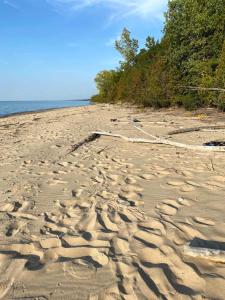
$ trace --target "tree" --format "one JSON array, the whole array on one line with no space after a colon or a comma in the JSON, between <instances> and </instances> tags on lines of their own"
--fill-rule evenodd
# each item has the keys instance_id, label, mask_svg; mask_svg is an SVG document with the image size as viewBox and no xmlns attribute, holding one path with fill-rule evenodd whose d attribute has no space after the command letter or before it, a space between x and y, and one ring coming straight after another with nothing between
<instances>
[{"instance_id":1,"label":"tree","mask_svg":"<svg viewBox=\"0 0 225 300\"><path fill-rule=\"evenodd\" d=\"M146 40L145 47L138 52L138 40L131 38L131 33L125 27L120 38L115 43L115 47L122 56L124 60L120 63L120 68L113 71L104 71L99 73L96 77L96 83L100 93L94 98L98 101L113 102L127 102L146 106L163 107L173 104L182 105L187 109L195 109L204 105L208 105L215 106L225 111L225 92L216 88L224 89L225 85L225 44L224 40L225 34L225 0L169 0L163 39L157 41L149 35Z\"/></svg>"},{"instance_id":2,"label":"tree","mask_svg":"<svg viewBox=\"0 0 225 300\"><path fill-rule=\"evenodd\" d=\"M225 41L224 39L223 47L220 55L218 67L217 69L216 80L218 87L220 87L224 89L225 89Z\"/></svg>"},{"instance_id":3,"label":"tree","mask_svg":"<svg viewBox=\"0 0 225 300\"><path fill-rule=\"evenodd\" d=\"M155 47L156 43L155 39L153 38L155 37L151 37L149 35L146 39L146 41L145 45L148 51L149 50L150 50Z\"/></svg>"},{"instance_id":4,"label":"tree","mask_svg":"<svg viewBox=\"0 0 225 300\"><path fill-rule=\"evenodd\" d=\"M108 70L103 70L97 74L95 80L97 88L99 93L98 95L94 97L95 101L102 102L113 102L115 98L116 94L116 85L118 81L120 74L119 76L119 72L113 70L107 71Z\"/></svg>"},{"instance_id":5,"label":"tree","mask_svg":"<svg viewBox=\"0 0 225 300\"><path fill-rule=\"evenodd\" d=\"M165 37L168 41L168 60L170 67L174 69L174 73L177 79L190 84L196 85L201 84L202 77L205 84L205 82L207 77L214 77L217 66L218 59L222 46L225 34L225 0L170 0L168 6L168 11L166 14L166 23L164 31Z\"/></svg>"},{"instance_id":6,"label":"tree","mask_svg":"<svg viewBox=\"0 0 225 300\"><path fill-rule=\"evenodd\" d=\"M223 46L220 57L219 62L218 68L216 74L216 82L217 86L223 89L225 89L225 39L223 45ZM218 96L218 98L216 102L216 106L217 106L223 111L225 111L225 93L223 92L221 92Z\"/></svg>"},{"instance_id":7,"label":"tree","mask_svg":"<svg viewBox=\"0 0 225 300\"><path fill-rule=\"evenodd\" d=\"M123 69L127 67L125 66L130 66L130 67L134 65L136 56L138 51L139 46L138 44L138 40L134 39L131 39L130 32L128 29L124 28L122 33L120 39L115 41L115 47L117 51L121 54L124 59L124 62L120 62L121 64L121 68Z\"/></svg>"}]
</instances>

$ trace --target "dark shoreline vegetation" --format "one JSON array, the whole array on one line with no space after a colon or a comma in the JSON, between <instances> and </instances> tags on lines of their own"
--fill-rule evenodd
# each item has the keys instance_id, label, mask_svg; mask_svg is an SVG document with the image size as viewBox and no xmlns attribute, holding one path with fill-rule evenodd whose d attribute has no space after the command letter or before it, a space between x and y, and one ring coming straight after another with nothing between
<instances>
[{"instance_id":1,"label":"dark shoreline vegetation","mask_svg":"<svg viewBox=\"0 0 225 300\"><path fill-rule=\"evenodd\" d=\"M182 106L189 110L194 110L200 107L210 106L225 111L225 0L170 0L168 4L168 10L165 15L166 19L162 39L158 41L151 37L147 37L144 49L138 50L138 40L131 38L131 34L125 27L122 33L121 38L115 42L115 47L124 58L120 65L116 70L105 70L98 73L95 79L98 90L98 94L92 97L92 102L107 103L127 103L158 108L168 107L173 105Z\"/></svg>"}]
</instances>

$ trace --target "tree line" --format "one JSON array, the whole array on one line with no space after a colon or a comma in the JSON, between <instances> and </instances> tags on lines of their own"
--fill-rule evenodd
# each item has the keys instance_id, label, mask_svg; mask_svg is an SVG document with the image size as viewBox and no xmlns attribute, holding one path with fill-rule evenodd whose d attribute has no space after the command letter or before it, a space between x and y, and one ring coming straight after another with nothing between
<instances>
[{"instance_id":1,"label":"tree line","mask_svg":"<svg viewBox=\"0 0 225 300\"><path fill-rule=\"evenodd\" d=\"M138 40L132 38L128 29L124 28L120 38L115 43L115 47L124 59L119 63L119 67L114 70L104 70L98 73L95 79L98 91L98 94L92 97L92 101L104 103L118 103L127 102L134 104L159 108L175 105L183 106L187 109L191 110L205 106L213 106L225 111L225 0L170 0L168 4L168 9L165 15L165 21L162 40L157 41L151 36L147 37L144 49L139 49L139 45Z\"/></svg>"}]
</instances>

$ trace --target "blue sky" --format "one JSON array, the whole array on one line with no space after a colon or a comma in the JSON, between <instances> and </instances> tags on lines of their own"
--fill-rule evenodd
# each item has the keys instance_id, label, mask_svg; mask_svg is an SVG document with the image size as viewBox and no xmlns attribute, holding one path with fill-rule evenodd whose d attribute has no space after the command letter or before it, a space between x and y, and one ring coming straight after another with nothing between
<instances>
[{"instance_id":1,"label":"blue sky","mask_svg":"<svg viewBox=\"0 0 225 300\"><path fill-rule=\"evenodd\" d=\"M48 100L81 99L88 98L96 92L94 78L97 72L104 69L111 69L117 66L121 58L114 48L113 42L120 34L123 28L127 27L131 32L133 37L138 38L142 46L146 37L150 35L160 39L164 21L163 14L167 6L167 0L0 0L0 100Z\"/></svg>"}]
</instances>

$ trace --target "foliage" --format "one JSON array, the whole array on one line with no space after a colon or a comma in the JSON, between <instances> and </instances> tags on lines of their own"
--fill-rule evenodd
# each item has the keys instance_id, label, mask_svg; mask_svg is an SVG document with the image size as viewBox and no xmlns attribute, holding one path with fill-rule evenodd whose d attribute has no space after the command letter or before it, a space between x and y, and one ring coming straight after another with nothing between
<instances>
[{"instance_id":1,"label":"foliage","mask_svg":"<svg viewBox=\"0 0 225 300\"><path fill-rule=\"evenodd\" d=\"M124 28L120 39L115 41L115 47L117 51L121 54L124 59L124 62L121 62L121 67L124 68L127 66L131 66L134 65L136 56L138 51L138 40L134 39L131 39L130 34L130 32L125 28Z\"/></svg>"},{"instance_id":2,"label":"foliage","mask_svg":"<svg viewBox=\"0 0 225 300\"><path fill-rule=\"evenodd\" d=\"M99 95L95 95L92 99L92 101L101 102L114 102L115 97L116 95L116 91L117 83L119 79L119 75L120 76L118 72L113 70L109 71L105 70L98 73L95 79L96 85L99 91Z\"/></svg>"},{"instance_id":3,"label":"foliage","mask_svg":"<svg viewBox=\"0 0 225 300\"><path fill-rule=\"evenodd\" d=\"M218 69L217 68L216 78L216 82L218 86L225 89L225 38L224 40L223 47L220 55Z\"/></svg>"},{"instance_id":4,"label":"foliage","mask_svg":"<svg viewBox=\"0 0 225 300\"><path fill-rule=\"evenodd\" d=\"M225 111L225 96L224 92L219 93L209 89L215 87L225 89L225 0L170 0L168 4L168 8L164 30L164 35L161 41L157 41L149 35L146 39L145 48L138 51L138 40L131 38L131 34L125 27L122 33L120 39L115 42L115 47L122 56L124 60L120 64L120 68L115 70L100 72L96 77L96 82L99 93L93 97L93 101L100 102L129 102L129 103L159 108L171 105L182 105L187 109L192 110L202 106L215 106ZM188 86L210 88L206 90L191 91Z\"/></svg>"}]
</instances>

